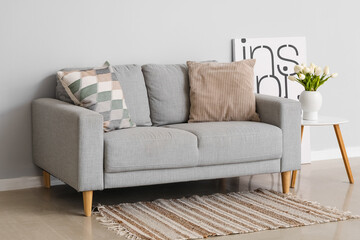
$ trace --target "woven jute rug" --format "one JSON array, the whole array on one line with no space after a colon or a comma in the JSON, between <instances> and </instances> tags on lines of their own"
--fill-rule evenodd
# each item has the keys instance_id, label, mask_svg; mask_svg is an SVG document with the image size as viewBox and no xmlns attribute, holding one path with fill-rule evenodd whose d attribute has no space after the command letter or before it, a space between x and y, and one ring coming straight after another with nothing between
<instances>
[{"instance_id":1,"label":"woven jute rug","mask_svg":"<svg viewBox=\"0 0 360 240\"><path fill-rule=\"evenodd\" d=\"M259 189L252 192L239 193L217 194L206 196L193 196L189 198L173 199L160 199L150 202L125 203L111 206L103 205L98 206L99 221L121 235L131 239L195 239L213 236L250 233L266 230L304 226L320 223L334 222L343 220L359 218L359 216L352 215L348 212L343 212L333 208L321 206L317 203L302 200L290 194L284 194L268 190Z\"/></svg>"}]
</instances>

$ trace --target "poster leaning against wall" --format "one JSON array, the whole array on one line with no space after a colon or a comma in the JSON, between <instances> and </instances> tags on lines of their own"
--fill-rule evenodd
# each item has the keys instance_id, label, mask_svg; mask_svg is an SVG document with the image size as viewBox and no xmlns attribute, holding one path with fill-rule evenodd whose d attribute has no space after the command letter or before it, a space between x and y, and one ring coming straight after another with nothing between
<instances>
[{"instance_id":1,"label":"poster leaning against wall","mask_svg":"<svg viewBox=\"0 0 360 240\"><path fill-rule=\"evenodd\" d=\"M303 90L302 86L292 81L288 80L288 76L295 75L294 66L299 64L306 63L306 41L305 37L285 37L281 38L241 38L232 40L233 61L238 61L246 59L256 59L256 64L254 70L254 84L256 93L271 95L286 98L297 100L299 95ZM309 130L305 128L302 146L302 163L306 163L310 162L310 135Z\"/></svg>"}]
</instances>

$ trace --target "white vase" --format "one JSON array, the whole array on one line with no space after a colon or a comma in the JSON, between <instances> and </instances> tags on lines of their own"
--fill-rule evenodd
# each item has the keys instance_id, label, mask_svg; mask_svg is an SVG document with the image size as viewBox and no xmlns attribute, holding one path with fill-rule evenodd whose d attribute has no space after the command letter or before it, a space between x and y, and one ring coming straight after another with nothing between
<instances>
[{"instance_id":1,"label":"white vase","mask_svg":"<svg viewBox=\"0 0 360 240\"><path fill-rule=\"evenodd\" d=\"M322 97L319 91L303 91L300 95L299 102L300 100L302 111L303 109L303 119L306 120L311 120L313 121L318 119L318 111L320 110L322 103Z\"/></svg>"}]
</instances>

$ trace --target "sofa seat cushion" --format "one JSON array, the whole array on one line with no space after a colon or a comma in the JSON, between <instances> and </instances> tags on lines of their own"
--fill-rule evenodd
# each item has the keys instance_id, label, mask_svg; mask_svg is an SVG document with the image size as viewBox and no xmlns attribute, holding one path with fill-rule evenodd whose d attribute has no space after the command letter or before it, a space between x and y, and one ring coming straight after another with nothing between
<instances>
[{"instance_id":1,"label":"sofa seat cushion","mask_svg":"<svg viewBox=\"0 0 360 240\"><path fill-rule=\"evenodd\" d=\"M167 125L165 127L173 129L178 129L186 131L196 135L198 139L199 157L199 166L236 163L245 162L257 161L282 158L282 133L281 129L275 126L259 122L242 121L240 122L210 122L194 123Z\"/></svg>"},{"instance_id":2,"label":"sofa seat cushion","mask_svg":"<svg viewBox=\"0 0 360 240\"><path fill-rule=\"evenodd\" d=\"M109 132L104 134L104 160L105 172L118 172L142 170L155 169L192 167L198 165L198 158L197 137L192 133L178 129L153 127L136 127L138 128L125 129L118 131Z\"/></svg>"}]
</instances>

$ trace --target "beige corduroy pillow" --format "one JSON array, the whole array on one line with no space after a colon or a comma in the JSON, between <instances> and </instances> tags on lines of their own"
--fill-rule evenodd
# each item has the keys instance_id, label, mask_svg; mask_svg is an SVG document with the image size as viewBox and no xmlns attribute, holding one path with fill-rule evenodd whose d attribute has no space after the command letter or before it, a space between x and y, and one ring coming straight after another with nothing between
<instances>
[{"instance_id":1,"label":"beige corduroy pillow","mask_svg":"<svg viewBox=\"0 0 360 240\"><path fill-rule=\"evenodd\" d=\"M190 101L191 105L190 110L189 122L229 121L260 121L256 111L256 107L254 91L254 71L255 59L250 59L236 62L226 63L219 63L213 62L201 63L188 61L187 64L189 69L190 91Z\"/></svg>"}]
</instances>

